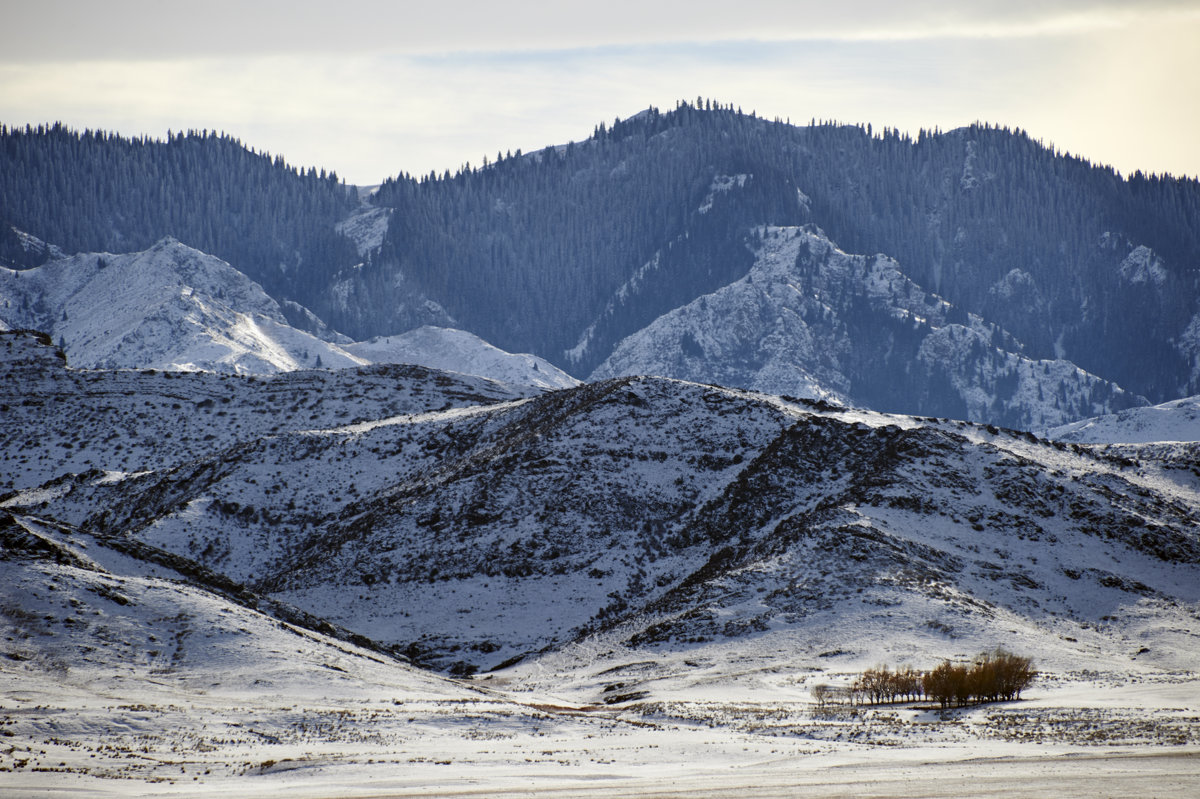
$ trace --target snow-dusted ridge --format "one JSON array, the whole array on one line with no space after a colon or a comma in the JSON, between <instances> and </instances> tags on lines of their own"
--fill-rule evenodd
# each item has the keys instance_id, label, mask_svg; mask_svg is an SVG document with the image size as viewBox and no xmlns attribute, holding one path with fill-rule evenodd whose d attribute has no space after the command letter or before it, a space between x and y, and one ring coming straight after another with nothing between
<instances>
[{"instance_id":1,"label":"snow-dusted ridge","mask_svg":"<svg viewBox=\"0 0 1200 799\"><path fill-rule=\"evenodd\" d=\"M1119 413L1086 419L1053 428L1047 433L1048 437L1058 440L1097 444L1136 444L1160 442L1200 442L1200 397L1188 397L1154 406L1124 410Z\"/></svg>"},{"instance_id":2,"label":"snow-dusted ridge","mask_svg":"<svg viewBox=\"0 0 1200 799\"><path fill-rule=\"evenodd\" d=\"M448 374L413 365L374 365L341 370L313 370L254 376L201 372L111 371L68 368L47 335L29 332L0 333L0 405L5 406L4 448L0 453L0 492L33 487L65 474L88 472L132 473L176 467L196 458L218 456L231 448L266 437L315 428L324 430L399 416L514 399L540 392L529 386L513 386L478 377Z\"/></svg>"},{"instance_id":3,"label":"snow-dusted ridge","mask_svg":"<svg viewBox=\"0 0 1200 799\"><path fill-rule=\"evenodd\" d=\"M72 364L90 368L150 368L241 373L267 373L325 366L331 368L358 366L366 363L331 343L291 327L278 303L229 264L167 237L145 252L124 254L94 253L69 256L26 271L0 270L0 312L12 327L40 329L62 343Z\"/></svg>"},{"instance_id":4,"label":"snow-dusted ridge","mask_svg":"<svg viewBox=\"0 0 1200 799\"><path fill-rule=\"evenodd\" d=\"M426 325L396 336L382 337L346 345L345 349L353 355L374 363L409 363L436 369L484 376L510 383L517 383L549 389L565 388L579 385L579 381L541 358L530 354L512 354L499 349L467 331Z\"/></svg>"}]
</instances>

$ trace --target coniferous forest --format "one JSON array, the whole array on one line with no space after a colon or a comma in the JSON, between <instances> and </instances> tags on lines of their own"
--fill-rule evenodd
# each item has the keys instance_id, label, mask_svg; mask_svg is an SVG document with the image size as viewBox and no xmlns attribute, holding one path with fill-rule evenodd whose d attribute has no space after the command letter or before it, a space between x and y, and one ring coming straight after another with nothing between
<instances>
[{"instance_id":1,"label":"coniferous forest","mask_svg":"<svg viewBox=\"0 0 1200 799\"><path fill-rule=\"evenodd\" d=\"M746 275L753 260L751 248L763 225L817 225L847 253L887 253L918 285L947 299L962 320L975 313L1006 331L1027 358L1063 358L1154 402L1200 391L1200 188L1195 179L1118 172L1057 151L1020 131L981 124L954 131L920 131L916 136L820 121L767 120L732 106L699 99L598 126L586 140L527 153L499 153L456 171L387 179L369 202L393 210L381 248L362 256L333 226L358 206L357 194L330 172L298 169L222 134L194 130L159 141L49 127L0 129L0 257L13 266L31 266L41 256L23 247L8 225L69 251L130 251L168 234L229 261L278 297L302 302L335 328L356 338L398 333L415 323L410 309L429 300L456 324L509 351L531 351L584 378L624 339L667 312Z\"/></svg>"},{"instance_id":2,"label":"coniferous forest","mask_svg":"<svg viewBox=\"0 0 1200 799\"><path fill-rule=\"evenodd\" d=\"M207 131L174 132L166 140L130 139L99 131L79 132L57 125L0 129L0 217L5 237L0 243L0 258L24 267L37 265L14 239L11 226L70 252L123 252L143 250L165 235L225 259L276 295L293 299L320 289L306 280L331 266L351 265L357 256L352 245L332 229L335 223L357 205L355 190L339 182L337 174L292 168L281 157L252 151L230 136Z\"/></svg>"}]
</instances>

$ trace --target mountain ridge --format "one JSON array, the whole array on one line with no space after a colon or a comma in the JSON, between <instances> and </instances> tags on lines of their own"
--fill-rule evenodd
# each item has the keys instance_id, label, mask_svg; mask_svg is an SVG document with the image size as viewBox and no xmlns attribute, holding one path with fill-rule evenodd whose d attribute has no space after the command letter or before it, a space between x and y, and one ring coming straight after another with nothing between
<instances>
[{"instance_id":1,"label":"mountain ridge","mask_svg":"<svg viewBox=\"0 0 1200 799\"><path fill-rule=\"evenodd\" d=\"M52 234L55 229L107 232L114 252L150 228L223 255L285 305L298 302L339 331L361 339L399 334L425 324L459 327L507 350L532 353L582 377L600 365L622 341L661 317L743 279L751 269L754 230L816 224L846 252L887 254L919 286L1011 336L1030 361L1065 361L1154 403L1197 393L1200 238L1200 182L1138 173L1127 177L1043 146L1025 133L981 124L945 133L922 131L916 138L821 122L802 127L740 113L731 106L688 101L665 113L653 108L595 131L584 141L496 159L480 169L388 180L366 201L313 171L303 174L249 151L238 156L236 141L194 132L154 145L54 128L3 131L19 159L0 192L0 217L70 250L81 245ZM181 159L195 158L197 175L158 183L153 193L163 206L138 219L104 212L84 175L92 162L110 150L138 165L131 186L158 168L170 175ZM215 176L242 157L254 164L250 205L222 240L205 231L238 203L213 187ZM884 397L883 407L939 414L957 392L943 385L927 409L919 388L882 381L856 390L856 396ZM262 188L279 183L280 197L320 241L272 227L258 212ZM29 204L34 178L72 189L61 197L61 211ZM185 184L203 195L210 219L189 214L178 191ZM269 239L295 246L302 257L263 257L254 241Z\"/></svg>"},{"instance_id":2,"label":"mountain ridge","mask_svg":"<svg viewBox=\"0 0 1200 799\"><path fill-rule=\"evenodd\" d=\"M277 302L258 285L228 263L167 237L146 251L116 255L109 253L59 254L37 267L19 271L0 268L0 322L8 328L41 330L55 338L73 365L88 368L141 368L262 374L317 368L333 369L385 363L409 363L550 388L573 385L576 381L536 356L509 354L466 332L427 326L397 337L357 343L333 330L308 309L293 301Z\"/></svg>"}]
</instances>

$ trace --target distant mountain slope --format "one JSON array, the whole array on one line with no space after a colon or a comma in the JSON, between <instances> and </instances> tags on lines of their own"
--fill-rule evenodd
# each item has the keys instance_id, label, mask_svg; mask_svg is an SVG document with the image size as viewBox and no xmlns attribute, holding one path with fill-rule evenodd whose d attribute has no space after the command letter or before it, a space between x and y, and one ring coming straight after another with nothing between
<instances>
[{"instance_id":1,"label":"distant mountain slope","mask_svg":"<svg viewBox=\"0 0 1200 799\"><path fill-rule=\"evenodd\" d=\"M412 364L549 389L575 385L579 382L539 357L507 353L464 331L426 326L398 336L357 343L333 331L305 307L290 301L279 304L232 265L166 238L145 252L116 255L107 253L57 257L36 268L19 271L0 268L0 323L7 329L45 330L63 347L72 366L87 368L137 368L265 374L309 368L341 368L376 363Z\"/></svg>"},{"instance_id":2,"label":"distant mountain slope","mask_svg":"<svg viewBox=\"0 0 1200 799\"><path fill-rule=\"evenodd\" d=\"M28 476L1 504L14 512L123 536L197 560L206 567L440 668L462 673L564 647L710 652L777 634L775 645L860 659L884 650L904 659L945 646L988 646L1000 632L1030 651L1054 650L1057 657L1150 658L1162 668L1178 668L1190 658L1200 596L1200 489L1146 459L1104 453L968 423L891 416L669 380L622 378L516 400L330 423L328 416L203 450L181 446L175 457L141 472L108 432L114 410L98 414L97 392L122 374L84 372L85 382L59 379L54 405L80 421L68 428L46 427L4 441L5 461ZM217 377L234 397L224 423L249 434L245 420L288 418L277 410L299 398L286 375L263 381ZM147 430L179 415L169 404L130 407ZM142 393L182 391L188 384L162 375L143 375ZM251 401L263 382L279 389L275 405ZM29 476L62 475L38 488Z\"/></svg>"},{"instance_id":3,"label":"distant mountain slope","mask_svg":"<svg viewBox=\"0 0 1200 799\"><path fill-rule=\"evenodd\" d=\"M420 365L435 369L485 376L505 382L554 389L578 385L578 381L545 360L532 355L507 353L465 331L431 326L423 326L403 334L344 345L344 350L371 363L403 363Z\"/></svg>"},{"instance_id":4,"label":"distant mountain slope","mask_svg":"<svg viewBox=\"0 0 1200 799\"><path fill-rule=\"evenodd\" d=\"M995 423L1019 429L1035 429L1101 409L1116 409L1146 402L1064 360L1031 361L1010 334L960 310L913 283L889 257L849 256L836 248L818 229L767 228L759 233L755 263L746 277L669 313L624 340L590 377L594 380L626 375L648 374L856 404L887 411L921 413Z\"/></svg>"},{"instance_id":5,"label":"distant mountain slope","mask_svg":"<svg viewBox=\"0 0 1200 799\"><path fill-rule=\"evenodd\" d=\"M153 368L263 374L319 366L333 368L366 364L335 345L290 326L280 305L251 280L225 262L170 239L163 239L147 251L127 254L85 254L48 262L40 267L20 272L0 268L0 316L12 327L44 330L62 344L73 366L97 368Z\"/></svg>"},{"instance_id":6,"label":"distant mountain slope","mask_svg":"<svg viewBox=\"0 0 1200 799\"><path fill-rule=\"evenodd\" d=\"M982 125L912 138L825 123L802 127L750 117L729 108L685 103L669 113L649 111L595 132L587 141L509 158L450 177L400 178L382 185L375 202L397 209L378 255L354 280L380 287L382 293L352 308L313 307L339 325L356 330L380 324L391 301L386 279L397 273L438 301L465 327L504 348L534 352L580 374L594 370L622 340L669 312L746 275L752 262L743 246L755 227L816 223L846 251L894 258L916 284L1017 337L1031 360L1063 359L1155 402L1197 392L1195 319L1200 318L1200 182L1137 174L1125 180L1113 171L1048 149L1022 133Z\"/></svg>"},{"instance_id":7,"label":"distant mountain slope","mask_svg":"<svg viewBox=\"0 0 1200 799\"><path fill-rule=\"evenodd\" d=\"M1150 407L1129 409L1121 412L1082 420L1050 429L1046 436L1058 440L1094 444L1135 444L1159 442L1200 442L1200 396L1180 399Z\"/></svg>"}]
</instances>

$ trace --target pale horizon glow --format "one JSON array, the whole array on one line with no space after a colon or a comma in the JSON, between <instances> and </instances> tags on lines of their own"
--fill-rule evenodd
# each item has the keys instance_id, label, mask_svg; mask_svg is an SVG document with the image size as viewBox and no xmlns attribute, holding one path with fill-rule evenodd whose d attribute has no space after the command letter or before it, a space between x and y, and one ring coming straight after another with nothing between
<instances>
[{"instance_id":1,"label":"pale horizon glow","mask_svg":"<svg viewBox=\"0 0 1200 799\"><path fill-rule=\"evenodd\" d=\"M825 4L746 0L732 17L724 5L703 0L681 13L677 4L619 1L582 11L558 4L527 2L504 8L461 0L418 10L367 0L336 17L318 3L233 3L222 0L184 10L169 5L128 0L85 6L48 0L6 8L10 23L0 35L0 121L12 127L61 121L73 127L163 138L169 130L223 130L254 149L284 156L292 165L333 170L350 182L369 186L394 175L449 171L503 153L583 140L598 123L629 116L652 105L670 111L680 99L710 98L804 125L813 117L916 133L920 128L948 130L978 121L1024 129L1038 140L1121 171L1200 176L1200 102L1200 1L1138 3L1074 0L964 4L934 0L905 4L860 0L828 9Z\"/></svg>"}]
</instances>

